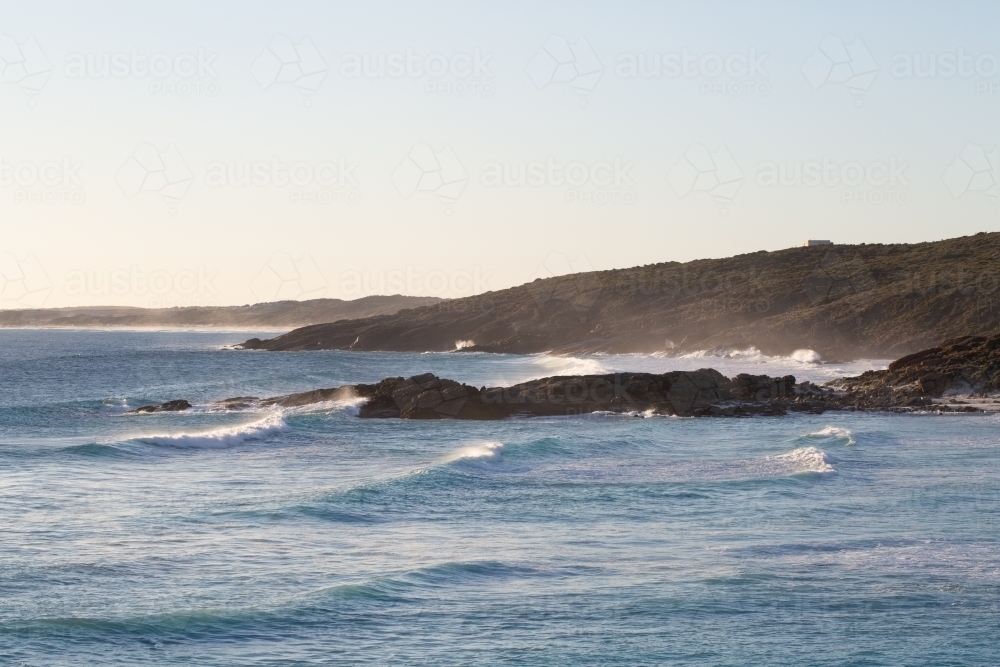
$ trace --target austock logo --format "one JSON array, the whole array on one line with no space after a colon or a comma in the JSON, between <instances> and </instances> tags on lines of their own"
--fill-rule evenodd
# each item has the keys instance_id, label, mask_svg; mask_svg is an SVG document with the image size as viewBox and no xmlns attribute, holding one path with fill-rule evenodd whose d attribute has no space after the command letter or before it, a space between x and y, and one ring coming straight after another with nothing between
<instances>
[{"instance_id":1,"label":"austock logo","mask_svg":"<svg viewBox=\"0 0 1000 667\"><path fill-rule=\"evenodd\" d=\"M710 151L703 145L694 142L687 150L684 155L669 172L668 181L677 196L682 198L693 192L706 192L722 207L722 212L726 213L726 208L732 201L744 180L744 175L724 144L714 151Z\"/></svg>"},{"instance_id":2,"label":"austock logo","mask_svg":"<svg viewBox=\"0 0 1000 667\"><path fill-rule=\"evenodd\" d=\"M766 161L758 164L755 176L756 185L760 187L812 187L841 188L841 199L843 203L889 204L893 203L906 204L911 202L910 183L906 175L910 163L893 157L888 160L835 162L827 155L823 159L787 162Z\"/></svg>"},{"instance_id":3,"label":"austock logo","mask_svg":"<svg viewBox=\"0 0 1000 667\"><path fill-rule=\"evenodd\" d=\"M616 60L615 74L620 79L679 79L700 80L700 92L704 95L746 96L751 95L763 96L770 92L770 86L766 79L768 75L763 65L769 54L757 52L753 47L745 53L732 53L724 55L712 52L699 54L685 48L678 52L656 53L621 53Z\"/></svg>"},{"instance_id":4,"label":"austock logo","mask_svg":"<svg viewBox=\"0 0 1000 667\"><path fill-rule=\"evenodd\" d=\"M408 265L403 269L368 271L349 270L342 272L338 286L340 295L354 298L365 296L384 294L403 294L411 296L453 297L462 297L473 296L489 290L489 281L492 276L492 271L484 271L477 265L470 270L461 269L449 272L434 270L424 273L415 270L412 265Z\"/></svg>"},{"instance_id":5,"label":"austock logo","mask_svg":"<svg viewBox=\"0 0 1000 667\"><path fill-rule=\"evenodd\" d=\"M978 307L993 308L994 297L1000 290L1000 270L984 270L979 266L953 262L925 267L918 265L890 270L880 267L879 279L860 253L849 255L842 252L826 251L814 270L803 282L803 290L812 304L816 306L843 298L877 290L873 297L923 297L946 294L952 297L976 299Z\"/></svg>"},{"instance_id":6,"label":"austock logo","mask_svg":"<svg viewBox=\"0 0 1000 667\"><path fill-rule=\"evenodd\" d=\"M1000 71L1000 57L993 53L967 53L962 47L953 52L935 53L898 53L893 56L891 74L895 79L952 79L956 77L966 80L975 79L975 93L980 96L993 96L1000 93L1000 87L995 80Z\"/></svg>"},{"instance_id":7,"label":"austock logo","mask_svg":"<svg viewBox=\"0 0 1000 667\"><path fill-rule=\"evenodd\" d=\"M558 161L550 156L544 160L487 162L481 166L480 184L486 187L538 187L565 188L567 203L587 204L630 203L635 201L634 183L629 175L634 163L623 161L620 156L591 163L576 161L566 163Z\"/></svg>"},{"instance_id":8,"label":"austock logo","mask_svg":"<svg viewBox=\"0 0 1000 667\"><path fill-rule=\"evenodd\" d=\"M845 259L835 252L828 251L824 256L815 270L804 281L803 289L812 303L817 305L869 290L876 285L868 266L860 256Z\"/></svg>"},{"instance_id":9,"label":"austock logo","mask_svg":"<svg viewBox=\"0 0 1000 667\"><path fill-rule=\"evenodd\" d=\"M292 85L308 98L316 93L327 74L328 66L311 40L307 36L297 42L283 35L276 35L252 63L251 72L261 87L267 89L276 84Z\"/></svg>"},{"instance_id":10,"label":"austock logo","mask_svg":"<svg viewBox=\"0 0 1000 667\"><path fill-rule=\"evenodd\" d=\"M0 304L18 307L42 307L52 291L52 284L41 264L33 253L20 257L8 252L0 252Z\"/></svg>"},{"instance_id":11,"label":"austock logo","mask_svg":"<svg viewBox=\"0 0 1000 667\"><path fill-rule=\"evenodd\" d=\"M577 313L581 323L585 323L589 313L602 293L602 284L586 256L580 255L572 263L565 255L558 253L550 253L543 264L535 272L532 282L528 283L527 287L537 305L542 308L553 302L569 303Z\"/></svg>"},{"instance_id":12,"label":"austock logo","mask_svg":"<svg viewBox=\"0 0 1000 667\"><path fill-rule=\"evenodd\" d=\"M295 204L323 204L340 203L355 204L360 201L360 192L354 173L359 163L340 157L317 162L299 161L287 163L274 156L271 160L262 160L238 162L232 161L213 161L206 164L205 184L210 187L219 187L290 188L290 203Z\"/></svg>"},{"instance_id":13,"label":"austock logo","mask_svg":"<svg viewBox=\"0 0 1000 667\"><path fill-rule=\"evenodd\" d=\"M141 143L116 174L116 182L129 200L141 192L159 194L166 203L176 205L185 194L193 179L192 173L174 145L170 145L161 152L153 144Z\"/></svg>"},{"instance_id":14,"label":"austock logo","mask_svg":"<svg viewBox=\"0 0 1000 667\"><path fill-rule=\"evenodd\" d=\"M604 69L599 59L585 38L581 36L573 45L563 36L551 35L527 65L527 73L539 91L553 84L565 84L580 96L580 105L585 107L587 95L594 90Z\"/></svg>"},{"instance_id":15,"label":"austock logo","mask_svg":"<svg viewBox=\"0 0 1000 667\"><path fill-rule=\"evenodd\" d=\"M84 200L83 183L79 174L84 164L65 156L60 159L52 159L40 162L25 160L9 163L0 156L0 187L13 187L13 201L19 204L81 204Z\"/></svg>"},{"instance_id":16,"label":"austock logo","mask_svg":"<svg viewBox=\"0 0 1000 667\"><path fill-rule=\"evenodd\" d=\"M306 254L297 259L285 252L275 252L251 282L251 290L255 296L263 302L279 300L292 300L320 298L326 295L328 284L317 264L310 255Z\"/></svg>"},{"instance_id":17,"label":"austock logo","mask_svg":"<svg viewBox=\"0 0 1000 667\"><path fill-rule=\"evenodd\" d=\"M67 56L63 71L67 78L82 79L150 79L149 90L151 95L185 96L196 95L216 96L219 92L218 75L214 68L214 62L218 54L201 48L194 52L184 52L175 54L157 53L148 56L133 48L130 52L102 53L75 53Z\"/></svg>"},{"instance_id":18,"label":"austock logo","mask_svg":"<svg viewBox=\"0 0 1000 667\"><path fill-rule=\"evenodd\" d=\"M446 145L438 152L426 144L418 143L394 170L391 179L400 194L405 198L419 192L433 193L446 205L452 205L460 195L469 179L469 175L450 146ZM446 212L452 212L449 207Z\"/></svg>"},{"instance_id":19,"label":"austock logo","mask_svg":"<svg viewBox=\"0 0 1000 667\"><path fill-rule=\"evenodd\" d=\"M383 78L398 79L427 79L425 90L426 94L462 96L481 94L487 96L494 92L493 75L490 65L493 55L477 48L470 52L421 54L408 47L404 52L382 53L347 53L340 58L339 73L341 77L351 79L379 79Z\"/></svg>"},{"instance_id":20,"label":"austock logo","mask_svg":"<svg viewBox=\"0 0 1000 667\"><path fill-rule=\"evenodd\" d=\"M32 97L38 94L45 84L51 74L52 67L36 40L32 37L20 43L13 37L6 35L0 35L0 81L17 85L23 91Z\"/></svg>"},{"instance_id":21,"label":"austock logo","mask_svg":"<svg viewBox=\"0 0 1000 667\"><path fill-rule=\"evenodd\" d=\"M959 155L945 171L943 178L945 183L949 190L956 198L970 192L980 192L986 195L995 202L1000 194L1000 153L996 147L988 153L981 146L968 143Z\"/></svg>"},{"instance_id":22,"label":"austock logo","mask_svg":"<svg viewBox=\"0 0 1000 667\"><path fill-rule=\"evenodd\" d=\"M175 271L156 269L148 272L133 265L127 269L86 270L75 269L66 273L62 292L68 296L126 296L149 297L147 307L194 306L216 306L218 293L215 284L218 271L210 271L203 266Z\"/></svg>"},{"instance_id":23,"label":"austock logo","mask_svg":"<svg viewBox=\"0 0 1000 667\"><path fill-rule=\"evenodd\" d=\"M878 73L878 66L862 39L856 36L851 42L846 44L843 40L836 36L828 34L809 58L803 64L802 71L815 91L827 85L843 85L855 96L857 106L862 106L864 93L869 89Z\"/></svg>"}]
</instances>

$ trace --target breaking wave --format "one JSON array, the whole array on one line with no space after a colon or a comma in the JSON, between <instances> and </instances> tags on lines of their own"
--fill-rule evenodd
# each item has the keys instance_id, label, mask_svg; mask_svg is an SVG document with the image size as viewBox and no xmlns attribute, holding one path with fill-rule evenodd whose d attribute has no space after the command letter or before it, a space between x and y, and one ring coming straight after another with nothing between
<instances>
[{"instance_id":1,"label":"breaking wave","mask_svg":"<svg viewBox=\"0 0 1000 667\"><path fill-rule=\"evenodd\" d=\"M799 349L787 356L765 354L755 347L751 346L744 349L722 349L700 350L678 355L674 358L685 359L718 358L723 359L735 359L753 362L765 363L796 362L802 364L817 364L822 363L822 358L816 351L808 349Z\"/></svg>"},{"instance_id":2,"label":"breaking wave","mask_svg":"<svg viewBox=\"0 0 1000 667\"><path fill-rule=\"evenodd\" d=\"M765 464L775 464L790 468L789 472L805 472L826 473L835 472L832 458L822 450L812 446L798 448L783 454L767 457L762 460Z\"/></svg>"},{"instance_id":3,"label":"breaking wave","mask_svg":"<svg viewBox=\"0 0 1000 667\"><path fill-rule=\"evenodd\" d=\"M791 359L802 363L818 364L822 362L822 358L816 351L808 349L799 349L792 352Z\"/></svg>"},{"instance_id":4,"label":"breaking wave","mask_svg":"<svg viewBox=\"0 0 1000 667\"><path fill-rule=\"evenodd\" d=\"M147 444L180 448L200 448L205 449L230 447L249 441L262 439L272 434L289 430L281 413L273 413L255 421L239 425L217 428L199 432L168 434L146 435L135 437L134 440Z\"/></svg>"}]
</instances>

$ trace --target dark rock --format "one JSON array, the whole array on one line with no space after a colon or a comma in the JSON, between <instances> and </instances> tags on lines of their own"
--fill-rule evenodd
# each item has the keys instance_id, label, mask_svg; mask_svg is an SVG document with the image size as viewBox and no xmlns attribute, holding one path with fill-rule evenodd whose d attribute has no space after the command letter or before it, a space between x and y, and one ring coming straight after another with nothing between
<instances>
[{"instance_id":1,"label":"dark rock","mask_svg":"<svg viewBox=\"0 0 1000 667\"><path fill-rule=\"evenodd\" d=\"M320 389L261 400L258 405L264 407L276 405L283 407L294 407L335 400L349 400L359 396L352 386L345 386L327 389Z\"/></svg>"},{"instance_id":2,"label":"dark rock","mask_svg":"<svg viewBox=\"0 0 1000 667\"><path fill-rule=\"evenodd\" d=\"M390 378L379 383L368 402L361 407L359 417L398 417L406 419L498 419L510 416L555 416L584 414L603 411L621 413L650 411L654 414L687 416L702 415L734 416L742 413L738 403L719 405L732 399L730 392L731 381L713 369L702 369L694 372L671 372L662 374L624 373L601 375L548 377L505 387L477 388L427 374L406 378ZM762 383L769 388L782 381L767 378Z\"/></svg>"},{"instance_id":3,"label":"dark rock","mask_svg":"<svg viewBox=\"0 0 1000 667\"><path fill-rule=\"evenodd\" d=\"M868 409L883 409L894 406L903 407L922 407L930 405L932 398L939 398L947 391L952 390L965 393L982 394L1000 389L1000 333L990 336L967 336L946 341L938 346L899 358L884 371L869 371L859 376L840 379L830 385L845 392L844 400Z\"/></svg>"},{"instance_id":4,"label":"dark rock","mask_svg":"<svg viewBox=\"0 0 1000 667\"><path fill-rule=\"evenodd\" d=\"M191 408L191 404L186 400L181 399L166 402L161 404L144 406L137 408L130 413L133 414L138 414L162 412L174 412L183 411Z\"/></svg>"},{"instance_id":5,"label":"dark rock","mask_svg":"<svg viewBox=\"0 0 1000 667\"><path fill-rule=\"evenodd\" d=\"M939 412L979 412L979 408L956 401L954 408L933 401L947 390L966 387L979 394L1000 390L1000 334L990 337L962 337L901 359L882 371L872 371L819 386L809 382L797 384L794 376L774 377L741 373L731 380L712 368L659 374L641 373L546 377L505 387L479 388L429 374L388 378L377 383L329 388L264 399L237 396L214 404L229 409L266 406L291 407L332 400L366 399L359 409L360 418L446 419L490 420L516 416L563 416L600 412L623 413L641 412L659 415L704 417L777 416L793 411L819 414L829 410L875 410L902 412L930 409ZM192 406L185 400L138 408L136 413L185 410Z\"/></svg>"}]
</instances>

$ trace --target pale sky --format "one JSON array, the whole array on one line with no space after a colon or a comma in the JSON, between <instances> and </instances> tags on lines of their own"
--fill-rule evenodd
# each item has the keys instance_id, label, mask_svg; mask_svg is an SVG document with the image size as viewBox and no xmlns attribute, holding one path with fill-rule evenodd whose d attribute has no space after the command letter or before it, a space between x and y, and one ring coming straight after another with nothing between
<instances>
[{"instance_id":1,"label":"pale sky","mask_svg":"<svg viewBox=\"0 0 1000 667\"><path fill-rule=\"evenodd\" d=\"M992 3L830 3L823 9L798 3L546 3L272 2L62 3L31 2L5 5L0 56L4 68L0 93L0 307L91 305L231 305L287 298L354 298L380 292L455 297L520 284L539 276L785 248L815 237L843 243L926 241L998 229L1000 73L1000 7Z\"/></svg>"}]
</instances>

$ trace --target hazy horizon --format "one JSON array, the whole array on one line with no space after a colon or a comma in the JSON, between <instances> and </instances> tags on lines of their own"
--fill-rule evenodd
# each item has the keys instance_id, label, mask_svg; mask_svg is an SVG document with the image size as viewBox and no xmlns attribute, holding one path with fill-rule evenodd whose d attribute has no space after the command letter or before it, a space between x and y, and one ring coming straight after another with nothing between
<instances>
[{"instance_id":1,"label":"hazy horizon","mask_svg":"<svg viewBox=\"0 0 1000 667\"><path fill-rule=\"evenodd\" d=\"M776 250L816 237L840 243L921 242L998 229L999 137L991 122L1000 107L1000 48L990 30L1000 8L979 3L949 7L848 4L828 9L790 4L668 6L638 3L617 7L515 4L502 7L297 4L287 8L251 2L235 13L223 7L185 2L138 10L119 4L85 8L62 2L8 8L0 57L5 68L0 93L11 127L0 149L0 307L239 305L277 300L397 294L451 298L514 286L548 275Z\"/></svg>"}]
</instances>

